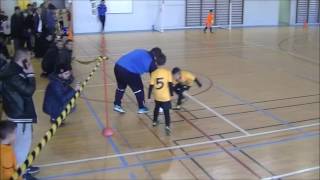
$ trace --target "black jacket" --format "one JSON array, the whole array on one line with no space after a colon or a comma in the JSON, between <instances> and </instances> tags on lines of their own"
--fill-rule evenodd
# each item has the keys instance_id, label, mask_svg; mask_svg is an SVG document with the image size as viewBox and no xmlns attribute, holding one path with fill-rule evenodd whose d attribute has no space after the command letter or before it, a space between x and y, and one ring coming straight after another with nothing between
<instances>
[{"instance_id":1,"label":"black jacket","mask_svg":"<svg viewBox=\"0 0 320 180\"><path fill-rule=\"evenodd\" d=\"M24 22L24 18L22 14L13 14L11 17L11 36L14 38L19 38L23 37Z\"/></svg>"},{"instance_id":2,"label":"black jacket","mask_svg":"<svg viewBox=\"0 0 320 180\"><path fill-rule=\"evenodd\" d=\"M36 84L34 74L26 74L23 70L19 65L12 61L6 65L1 69L0 76L0 80L2 84L1 92L3 101L3 108L8 117L8 119L18 123L36 123L37 117L32 97L34 93L36 88Z\"/></svg>"},{"instance_id":3,"label":"black jacket","mask_svg":"<svg viewBox=\"0 0 320 180\"><path fill-rule=\"evenodd\" d=\"M49 74L53 73L57 64L58 62L59 64L59 51L60 51L55 45L51 47L50 47L45 54L42 61L41 65L43 72L47 72L45 73Z\"/></svg>"}]
</instances>

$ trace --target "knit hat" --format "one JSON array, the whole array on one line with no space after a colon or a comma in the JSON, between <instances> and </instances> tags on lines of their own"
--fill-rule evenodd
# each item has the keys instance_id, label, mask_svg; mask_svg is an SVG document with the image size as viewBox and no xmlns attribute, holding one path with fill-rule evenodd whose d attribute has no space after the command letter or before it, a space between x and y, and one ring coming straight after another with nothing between
<instances>
[{"instance_id":1,"label":"knit hat","mask_svg":"<svg viewBox=\"0 0 320 180\"><path fill-rule=\"evenodd\" d=\"M55 74L59 74L63 73L67 71L71 71L72 69L71 65L69 64L60 64L56 66L55 70Z\"/></svg>"}]
</instances>

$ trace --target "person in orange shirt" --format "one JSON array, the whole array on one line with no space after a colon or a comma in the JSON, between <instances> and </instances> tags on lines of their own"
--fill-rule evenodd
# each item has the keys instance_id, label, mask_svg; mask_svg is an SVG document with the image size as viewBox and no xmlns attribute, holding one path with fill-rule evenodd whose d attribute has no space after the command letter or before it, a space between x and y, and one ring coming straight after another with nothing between
<instances>
[{"instance_id":1,"label":"person in orange shirt","mask_svg":"<svg viewBox=\"0 0 320 180\"><path fill-rule=\"evenodd\" d=\"M207 17L205 27L203 31L206 33L206 31L209 27L211 33L213 33L212 25L214 24L214 15L213 10L210 10Z\"/></svg>"},{"instance_id":2,"label":"person in orange shirt","mask_svg":"<svg viewBox=\"0 0 320 180\"><path fill-rule=\"evenodd\" d=\"M0 147L0 179L3 180L9 180L11 176L14 172L16 168L16 159L14 151L12 145L14 142L16 137L15 135L15 131L17 126L15 122L5 120L1 120L0 123L0 138L1 142Z\"/></svg>"}]
</instances>

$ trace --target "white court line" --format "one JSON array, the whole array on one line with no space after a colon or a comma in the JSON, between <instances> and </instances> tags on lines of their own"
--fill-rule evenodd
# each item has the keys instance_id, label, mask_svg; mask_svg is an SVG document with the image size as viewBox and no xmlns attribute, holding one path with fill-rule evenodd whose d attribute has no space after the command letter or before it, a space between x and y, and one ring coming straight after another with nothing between
<instances>
[{"instance_id":1,"label":"white court line","mask_svg":"<svg viewBox=\"0 0 320 180\"><path fill-rule=\"evenodd\" d=\"M249 133L245 130L234 123L221 114L216 111L203 103L196 98L188 94L189 93L184 92L183 94L192 100L205 108L209 111L216 115L218 117L225 121L229 124L243 133L247 135L250 135L250 133Z\"/></svg>"},{"instance_id":2,"label":"white court line","mask_svg":"<svg viewBox=\"0 0 320 180\"><path fill-rule=\"evenodd\" d=\"M318 166L316 167L314 167L305 169L292 172L280 175L269 177L267 177L260 180L272 180L279 179L285 177L291 176L294 175L308 172L318 170L320 167Z\"/></svg>"},{"instance_id":3,"label":"white court line","mask_svg":"<svg viewBox=\"0 0 320 180\"><path fill-rule=\"evenodd\" d=\"M308 57L299 55L295 53L288 51L286 51L275 48L270 47L266 45L259 44L255 42L251 42L247 41L244 43L250 44L257 47L264 47L264 48L280 52L286 54L288 54L297 58L303 59L308 61L307 62L314 64L318 64L319 63L315 62L315 60Z\"/></svg>"},{"instance_id":4,"label":"white court line","mask_svg":"<svg viewBox=\"0 0 320 180\"><path fill-rule=\"evenodd\" d=\"M211 144L216 143L233 140L258 136L266 135L270 134L277 133L294 130L298 129L311 127L320 125L320 123L316 123L312 124L300 126L299 126L283 129L276 130L257 133L240 136L221 139L207 141L188 144L183 145L179 145L173 146L147 150L139 151L132 152L119 154L102 156L98 157L89 158L71 161L67 161L54 163L39 165L36 166L40 167L47 167L63 165L73 164L92 161L108 159L115 158L130 156L157 152L171 150L185 148L196 146Z\"/></svg>"}]
</instances>

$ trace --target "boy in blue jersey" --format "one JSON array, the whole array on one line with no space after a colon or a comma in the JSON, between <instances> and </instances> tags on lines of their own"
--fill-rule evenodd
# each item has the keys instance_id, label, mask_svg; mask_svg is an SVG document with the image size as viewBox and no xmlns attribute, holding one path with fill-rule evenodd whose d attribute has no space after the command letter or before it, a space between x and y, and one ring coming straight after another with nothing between
<instances>
[{"instance_id":1,"label":"boy in blue jersey","mask_svg":"<svg viewBox=\"0 0 320 180\"><path fill-rule=\"evenodd\" d=\"M101 0L100 4L99 4L97 9L98 11L98 16L102 26L101 28L101 32L105 31L104 30L106 17L107 8L105 4L105 0Z\"/></svg>"},{"instance_id":2,"label":"boy in blue jersey","mask_svg":"<svg viewBox=\"0 0 320 180\"><path fill-rule=\"evenodd\" d=\"M142 49L137 49L130 52L121 57L115 64L114 71L117 83L117 89L115 95L114 110L120 113L125 113L125 111L121 105L121 100L125 92L126 87L129 86L132 90L136 97L138 104L139 108L138 113L140 114L148 112L148 108L144 107L144 100L145 100L143 83L140 75L146 73L150 73L157 69L157 61L161 60L161 58L165 57L160 48L156 47L149 51Z\"/></svg>"}]
</instances>

